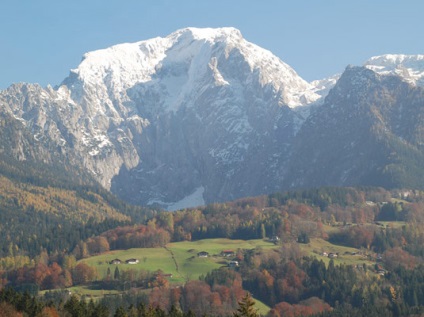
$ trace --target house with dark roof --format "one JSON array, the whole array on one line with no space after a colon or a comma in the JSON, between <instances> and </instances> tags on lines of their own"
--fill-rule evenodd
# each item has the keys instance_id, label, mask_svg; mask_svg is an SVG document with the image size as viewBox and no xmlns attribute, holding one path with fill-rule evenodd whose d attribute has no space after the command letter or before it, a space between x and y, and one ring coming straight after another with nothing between
<instances>
[{"instance_id":1,"label":"house with dark roof","mask_svg":"<svg viewBox=\"0 0 424 317\"><path fill-rule=\"evenodd\" d=\"M139 260L137 259L131 258L133 259L130 259L126 260L126 264L135 264L139 263Z\"/></svg>"}]
</instances>

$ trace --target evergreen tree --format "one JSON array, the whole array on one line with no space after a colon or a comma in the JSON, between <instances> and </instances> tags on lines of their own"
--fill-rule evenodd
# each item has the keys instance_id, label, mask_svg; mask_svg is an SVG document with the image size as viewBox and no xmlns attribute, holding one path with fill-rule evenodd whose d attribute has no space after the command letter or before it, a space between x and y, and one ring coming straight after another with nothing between
<instances>
[{"instance_id":1,"label":"evergreen tree","mask_svg":"<svg viewBox=\"0 0 424 317\"><path fill-rule=\"evenodd\" d=\"M116 311L114 315L114 317L126 317L128 316L125 310L122 306L119 306Z\"/></svg>"},{"instance_id":2,"label":"evergreen tree","mask_svg":"<svg viewBox=\"0 0 424 317\"><path fill-rule=\"evenodd\" d=\"M74 295L72 295L70 299L65 303L64 307L65 311L69 313L72 317L76 317L83 316L84 314L84 310L79 299Z\"/></svg>"},{"instance_id":3,"label":"evergreen tree","mask_svg":"<svg viewBox=\"0 0 424 317\"><path fill-rule=\"evenodd\" d=\"M246 293L246 294L239 303L239 307L236 312L233 313L233 317L259 317L259 315L256 308L254 308L255 303L249 293Z\"/></svg>"},{"instance_id":4,"label":"evergreen tree","mask_svg":"<svg viewBox=\"0 0 424 317\"><path fill-rule=\"evenodd\" d=\"M92 312L92 316L99 317L109 317L109 310L105 306L101 304L97 304L97 306L95 308L93 314Z\"/></svg>"},{"instance_id":5,"label":"evergreen tree","mask_svg":"<svg viewBox=\"0 0 424 317\"><path fill-rule=\"evenodd\" d=\"M119 280L120 278L120 273L118 267L116 267L114 273L114 278L115 280Z\"/></svg>"},{"instance_id":6,"label":"evergreen tree","mask_svg":"<svg viewBox=\"0 0 424 317\"><path fill-rule=\"evenodd\" d=\"M262 222L260 229L261 229L261 238L264 239L266 238L266 231L265 226Z\"/></svg>"}]
</instances>

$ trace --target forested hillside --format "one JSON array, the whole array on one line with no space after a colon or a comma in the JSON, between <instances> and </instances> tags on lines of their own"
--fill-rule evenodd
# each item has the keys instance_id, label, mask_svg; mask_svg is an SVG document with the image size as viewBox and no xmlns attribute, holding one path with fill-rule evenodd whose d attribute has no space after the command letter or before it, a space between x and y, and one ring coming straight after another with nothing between
<instances>
[{"instance_id":1,"label":"forested hillside","mask_svg":"<svg viewBox=\"0 0 424 317\"><path fill-rule=\"evenodd\" d=\"M88 209L96 198L96 208L88 219L100 219L103 213L111 212L111 217L103 222L89 220L80 228L93 228L85 238L81 235L73 248L63 248L62 244L67 238L57 233L57 244L61 249L43 250L35 257L12 244L3 251L9 256L1 258L3 287L11 286L33 292L71 287L84 287L88 290L106 290L118 295L101 296L99 304L112 314L120 309L129 315L141 302L144 307L158 307L162 312L180 311L186 314L232 315L246 291L270 307L269 316L382 316L409 316L424 313L424 284L422 276L424 249L424 192L409 190L385 190L381 188L323 188L280 193L174 212L161 212L138 224L130 223L112 209L108 209L100 193L84 192L85 201L71 190L49 190L41 196L46 198L30 201L35 189L42 193L44 188L20 184L15 206L23 205L22 195L37 209L37 214L49 214L43 206L52 196L58 197L61 203L72 201ZM88 261L92 255L98 256L110 251L137 248L140 255L146 254L143 248L164 248L160 261L164 261L163 254L168 254L170 262L179 265L206 265L208 260L195 260L196 249L185 251L186 262L177 263L185 257L176 246L168 247L179 241L191 241L218 237L233 239L261 239L272 247L240 248L228 251L229 257L222 253L210 254L215 263L222 263L222 268L209 271L198 280L192 280L187 276L183 283L160 270L147 271L148 263L155 261L144 256L138 264L112 264L103 260ZM65 300L64 294L56 292L44 297ZM58 206L52 203L49 208L53 209Z\"/></svg>"},{"instance_id":2,"label":"forested hillside","mask_svg":"<svg viewBox=\"0 0 424 317\"><path fill-rule=\"evenodd\" d=\"M49 253L71 251L77 243L93 235L97 235L106 230L125 224L143 222L155 213L150 209L126 204L104 189L88 174L69 163L64 156L45 158L43 147L32 147L33 153L19 153L20 149L12 142L17 138L15 129L11 129L4 121L0 121L1 134L0 165L0 257L28 256L32 258L44 251ZM30 137L22 139L29 141ZM44 163L46 159L50 164Z\"/></svg>"}]
</instances>

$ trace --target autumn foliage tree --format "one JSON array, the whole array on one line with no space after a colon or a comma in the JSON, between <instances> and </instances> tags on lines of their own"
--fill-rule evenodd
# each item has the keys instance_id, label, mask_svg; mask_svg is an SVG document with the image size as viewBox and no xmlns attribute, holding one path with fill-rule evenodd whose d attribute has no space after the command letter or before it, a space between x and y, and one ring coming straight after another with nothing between
<instances>
[{"instance_id":1,"label":"autumn foliage tree","mask_svg":"<svg viewBox=\"0 0 424 317\"><path fill-rule=\"evenodd\" d=\"M387 269L393 270L399 266L401 266L407 269L414 269L418 263L418 259L401 248L399 247L395 247L397 248L390 249L385 252L384 251L383 258L384 262L386 265Z\"/></svg>"},{"instance_id":2,"label":"autumn foliage tree","mask_svg":"<svg viewBox=\"0 0 424 317\"><path fill-rule=\"evenodd\" d=\"M319 314L325 311L330 311L331 309L330 305L329 305L320 299L316 297L312 297L304 301L302 301L297 304L290 304L286 302L282 302L277 304L270 312L270 317L297 317L315 315Z\"/></svg>"},{"instance_id":3,"label":"autumn foliage tree","mask_svg":"<svg viewBox=\"0 0 424 317\"><path fill-rule=\"evenodd\" d=\"M111 249L145 248L152 247L160 247L165 245L170 242L171 238L170 233L164 229L160 228L156 228L152 226L139 225L133 226L119 227L115 229L104 232L100 238L105 238L109 245Z\"/></svg>"},{"instance_id":4,"label":"autumn foliage tree","mask_svg":"<svg viewBox=\"0 0 424 317\"><path fill-rule=\"evenodd\" d=\"M0 305L0 317L23 317L23 313L19 312L10 304L5 302L1 302Z\"/></svg>"},{"instance_id":5,"label":"autumn foliage tree","mask_svg":"<svg viewBox=\"0 0 424 317\"><path fill-rule=\"evenodd\" d=\"M94 268L83 262L79 263L79 265L78 263L72 271L72 277L75 285L84 284L88 282L92 281L96 278L97 274L97 270Z\"/></svg>"}]
</instances>

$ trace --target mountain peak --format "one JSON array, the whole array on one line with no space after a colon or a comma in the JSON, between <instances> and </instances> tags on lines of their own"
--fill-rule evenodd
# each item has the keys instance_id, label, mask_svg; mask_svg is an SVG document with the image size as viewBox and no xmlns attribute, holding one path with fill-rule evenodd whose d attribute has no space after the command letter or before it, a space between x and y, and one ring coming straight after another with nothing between
<instances>
[{"instance_id":1,"label":"mountain peak","mask_svg":"<svg viewBox=\"0 0 424 317\"><path fill-rule=\"evenodd\" d=\"M393 54L387 54L383 55L371 57L368 61L365 62L364 66L372 70L377 73L384 75L395 75L399 76L408 83L413 84L419 86L424 86L424 55L415 55Z\"/></svg>"},{"instance_id":2,"label":"mountain peak","mask_svg":"<svg viewBox=\"0 0 424 317\"><path fill-rule=\"evenodd\" d=\"M237 81L248 82L257 81L260 86L268 86L280 100L280 104L292 107L308 104L321 97L312 91L312 86L305 81L288 65L283 62L269 51L245 40L239 30L231 27L215 28L195 28L191 27L178 30L165 37L159 37L134 43L119 44L108 48L86 53L78 68L71 71L70 76L63 82L72 92L72 97L78 101L84 94L80 89L90 90L93 97L90 101L98 104L98 109L109 103L112 108L124 101L128 101L127 91L137 85L153 87L163 95L169 96L168 101L172 101L173 106L168 108L173 110L178 109L178 101L186 95L187 90L199 91L199 85L204 85L208 82L213 85L219 86L226 85L238 85ZM237 79L233 77L238 72ZM164 100L164 106L169 103Z\"/></svg>"},{"instance_id":3,"label":"mountain peak","mask_svg":"<svg viewBox=\"0 0 424 317\"><path fill-rule=\"evenodd\" d=\"M3 133L1 139L16 159L46 158L46 162L60 156L90 173L104 187L133 204L158 204L172 209L260 194L297 186L369 184L373 177L388 184L386 170L394 175L404 167L391 164L417 158L412 168L414 182L422 187L424 153L414 153L424 147L422 128L424 89L406 84L405 80L424 85L424 59L422 55L386 55L373 57L362 67L348 66L343 74L308 84L290 67L269 51L247 41L236 28L184 28L166 36L117 45L85 54L80 64L58 88L42 88L36 85L16 84L0 94L0 115L5 114L3 122L16 122L10 129L10 136ZM392 153L408 153L398 160ZM33 144L41 149L24 151ZM405 142L411 142L412 151Z\"/></svg>"},{"instance_id":4,"label":"mountain peak","mask_svg":"<svg viewBox=\"0 0 424 317\"><path fill-rule=\"evenodd\" d=\"M193 41L222 42L222 41L236 43L243 39L240 31L232 27L216 28L195 28L191 27L178 30L163 38L158 37L133 43L127 43L119 44L103 49L92 51L84 54L81 62L77 69L72 70L71 72L80 75L84 81L86 76L99 75L106 78L105 71L122 74L131 72L131 76L125 78L125 83L130 86L137 82L142 82L149 79L151 74L155 72L155 68L160 61L166 57L167 50L176 46L188 48ZM94 78L87 78L89 83Z\"/></svg>"},{"instance_id":5,"label":"mountain peak","mask_svg":"<svg viewBox=\"0 0 424 317\"><path fill-rule=\"evenodd\" d=\"M176 31L169 35L168 38L191 37L195 40L204 40L212 42L219 41L226 39L230 39L239 40L243 38L241 32L237 29L232 27L212 28L203 28L187 27L189 28L184 28Z\"/></svg>"}]
</instances>

